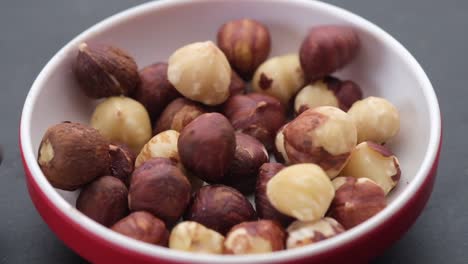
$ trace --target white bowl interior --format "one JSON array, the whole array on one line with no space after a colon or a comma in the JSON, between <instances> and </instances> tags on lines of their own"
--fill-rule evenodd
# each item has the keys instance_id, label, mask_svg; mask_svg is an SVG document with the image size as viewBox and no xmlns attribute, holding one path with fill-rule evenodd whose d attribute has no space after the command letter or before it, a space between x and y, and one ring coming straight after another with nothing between
<instances>
[{"instance_id":1,"label":"white bowl interior","mask_svg":"<svg viewBox=\"0 0 468 264\"><path fill-rule=\"evenodd\" d=\"M272 34L272 49L271 56L297 52L301 41L307 31L312 25L331 23L353 25L358 29L362 43L362 49L356 61L335 75L342 78L354 80L362 87L365 96L374 95L386 98L396 105L401 114L401 131L389 145L400 160L402 171L402 177L399 185L389 196L391 207L418 176L422 178L435 150L434 143L438 142L439 125L437 101L429 83L424 74L412 57L395 41L385 33L365 20L340 9L322 3L311 1L212 1L183 1L150 3L123 13L103 22L79 36L58 53L46 67L36 81L27 99L22 120L22 129L23 147L34 177L43 184L49 193L53 192L35 162L38 147L43 134L49 126L65 120L88 123L96 102L85 97L79 89L71 70L71 65L76 55L77 46L83 41L109 43L127 50L133 55L140 67L159 61L167 61L169 55L178 47L196 41L215 40L218 27L227 20L246 17L257 19L267 25ZM112 233L80 216L86 227L90 226L106 236ZM62 196L73 206L78 193L59 191ZM126 244L135 243L136 247L142 247L136 241L120 238ZM62 206L64 202L51 194L52 199ZM313 247L303 249L305 253L314 251ZM390 209L382 219L392 213Z\"/></svg>"}]
</instances>

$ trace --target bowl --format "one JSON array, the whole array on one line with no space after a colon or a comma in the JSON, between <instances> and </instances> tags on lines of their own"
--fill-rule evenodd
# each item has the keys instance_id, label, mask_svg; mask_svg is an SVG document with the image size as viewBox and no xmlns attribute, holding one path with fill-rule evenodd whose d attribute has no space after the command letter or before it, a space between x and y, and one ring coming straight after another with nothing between
<instances>
[{"instance_id":1,"label":"bowl","mask_svg":"<svg viewBox=\"0 0 468 264\"><path fill-rule=\"evenodd\" d=\"M278 0L225 1L207 0L183 1L158 1L145 4L126 10L99 23L78 36L65 46L48 62L35 81L25 101L20 127L20 145L29 193L34 204L45 221L61 240L80 255L92 262L107 263L111 258L113 263L333 263L340 263L343 258L352 263L363 263L379 254L406 232L422 211L431 193L436 173L441 144L441 119L437 98L428 78L418 63L406 49L386 32L370 22L352 13L325 3L305 0L282 1ZM339 77L352 79L363 87L365 96L376 95L389 99L401 112L401 132L389 145L399 158L403 174L399 186L390 194L388 207L364 223L342 234L311 246L268 254L241 256L196 255L167 249L140 242L115 233L91 220L74 208L77 192L67 192L54 189L48 182L36 162L39 143L44 132L50 125L67 120L88 123L96 102L85 97L77 86L71 71L71 65L76 55L78 45L83 41L110 43L128 50L135 58L140 67L159 61L167 61L169 55L177 48L194 41L215 40L217 29L224 21L244 17L254 18L266 24L272 32L272 49L271 56L298 51L302 39L310 26L321 24L344 24L352 26L358 30L362 43L362 50L353 63L337 73Z\"/></svg>"}]
</instances>

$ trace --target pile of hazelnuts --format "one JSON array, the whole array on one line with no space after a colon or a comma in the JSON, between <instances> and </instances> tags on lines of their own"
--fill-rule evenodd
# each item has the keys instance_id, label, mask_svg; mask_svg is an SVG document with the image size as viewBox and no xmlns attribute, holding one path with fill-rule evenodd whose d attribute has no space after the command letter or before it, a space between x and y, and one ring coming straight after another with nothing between
<instances>
[{"instance_id":1,"label":"pile of hazelnuts","mask_svg":"<svg viewBox=\"0 0 468 264\"><path fill-rule=\"evenodd\" d=\"M264 253L305 246L332 237L365 221L386 207L386 196L397 184L401 175L398 160L385 144L399 132L399 112L389 101L378 97L364 97L360 87L352 80L341 80L331 75L353 61L362 46L356 29L342 25L323 25L311 27L298 52L270 58L271 38L266 25L251 19L227 21L217 32L217 45L210 41L191 43L176 50L169 58L168 63L159 62L139 70L135 61L126 51L113 46L90 43L79 44L73 70L78 85L89 98L100 99L88 124L65 122L49 127L39 147L38 162L45 176L55 188L71 191L81 189L75 207L85 215L116 232L141 241L184 251L215 254L245 254ZM255 208L245 196L254 194Z\"/></svg>"}]
</instances>

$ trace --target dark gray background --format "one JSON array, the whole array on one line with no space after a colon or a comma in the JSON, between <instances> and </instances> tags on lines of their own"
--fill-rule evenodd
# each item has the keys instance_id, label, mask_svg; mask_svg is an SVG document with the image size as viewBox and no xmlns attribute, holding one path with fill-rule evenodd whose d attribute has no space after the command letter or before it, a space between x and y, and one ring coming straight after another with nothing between
<instances>
[{"instance_id":1,"label":"dark gray background","mask_svg":"<svg viewBox=\"0 0 468 264\"><path fill-rule=\"evenodd\" d=\"M381 26L406 46L423 66L434 85L441 105L444 122L444 146L436 186L427 208L410 231L374 263L468 263L468 165L468 142L466 138L468 130L468 96L467 77L468 1L464 0L376 0L330 0L329 2L350 10ZM48 60L65 44L76 35L97 22L115 13L145 1L137 0L118 0L108 1L78 0L74 1L54 0L29 1L23 0L9 1L1 0L0 8L0 143L4 148L5 159L0 168L0 264L11 263L80 263L84 262L55 237L37 213L30 200L26 189L17 140L18 124L23 103L30 86L38 73Z\"/></svg>"}]
</instances>

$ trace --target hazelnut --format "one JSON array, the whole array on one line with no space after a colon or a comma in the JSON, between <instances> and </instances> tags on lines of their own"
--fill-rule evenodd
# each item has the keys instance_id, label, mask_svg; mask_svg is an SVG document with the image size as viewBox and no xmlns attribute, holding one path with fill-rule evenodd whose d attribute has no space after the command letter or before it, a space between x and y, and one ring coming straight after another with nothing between
<instances>
[{"instance_id":1,"label":"hazelnut","mask_svg":"<svg viewBox=\"0 0 468 264\"><path fill-rule=\"evenodd\" d=\"M284 146L288 161L293 164L298 163L314 163L322 167L330 178L336 177L345 165L349 157L352 150L356 145L356 129L352 120L347 114L338 108L327 106L315 107L304 112L286 126L284 130Z\"/></svg>"},{"instance_id":2,"label":"hazelnut","mask_svg":"<svg viewBox=\"0 0 468 264\"><path fill-rule=\"evenodd\" d=\"M45 133L40 144L38 154L38 163L48 181L56 188L71 191L75 190L90 182L95 178L107 174L110 165L109 144L101 134L96 129L77 123L71 123L67 122L51 126Z\"/></svg>"},{"instance_id":3,"label":"hazelnut","mask_svg":"<svg viewBox=\"0 0 468 264\"><path fill-rule=\"evenodd\" d=\"M284 130L288 123L284 125L277 131L275 139L275 143L274 154L275 158L278 162L285 163L289 163L289 158L288 160L287 154L285 150L284 143Z\"/></svg>"},{"instance_id":4,"label":"hazelnut","mask_svg":"<svg viewBox=\"0 0 468 264\"><path fill-rule=\"evenodd\" d=\"M222 51L210 40L205 42L198 42L190 44L178 49L170 56L168 70L167 74L169 82L184 96L192 100L200 102L207 105L217 105L223 103L229 96L229 86L231 79L231 69L228 61Z\"/></svg>"},{"instance_id":5,"label":"hazelnut","mask_svg":"<svg viewBox=\"0 0 468 264\"><path fill-rule=\"evenodd\" d=\"M233 20L226 23L219 29L217 36L217 44L224 53L232 66L245 80L249 80L252 76L255 70L260 64L266 60L270 52L271 43L270 34L266 26L259 22L252 19L241 19L237 20Z\"/></svg>"},{"instance_id":6,"label":"hazelnut","mask_svg":"<svg viewBox=\"0 0 468 264\"><path fill-rule=\"evenodd\" d=\"M398 160L394 154L384 146L370 142L361 142L352 152L349 160L340 175L351 176L357 178L368 178L372 180L382 188L386 195L397 185L401 175L400 165Z\"/></svg>"},{"instance_id":7,"label":"hazelnut","mask_svg":"<svg viewBox=\"0 0 468 264\"><path fill-rule=\"evenodd\" d=\"M298 164L287 167L278 172L275 176L268 181L266 189L267 198L276 209L282 213L302 221L313 221L322 218L325 214L334 196L334 189L330 180L322 169L318 165L305 163L303 164Z\"/></svg>"},{"instance_id":8,"label":"hazelnut","mask_svg":"<svg viewBox=\"0 0 468 264\"><path fill-rule=\"evenodd\" d=\"M224 242L224 252L227 254L241 255L246 254L251 254L268 253L283 250L285 247L286 234L282 227L275 222L270 220L258 220L260 221L245 222L234 226L228 233Z\"/></svg>"},{"instance_id":9,"label":"hazelnut","mask_svg":"<svg viewBox=\"0 0 468 264\"><path fill-rule=\"evenodd\" d=\"M130 180L131 175L134 169L135 156L132 150L125 145L116 143L109 145L110 161L110 175L111 175L119 179L127 186L129 186Z\"/></svg>"},{"instance_id":10,"label":"hazelnut","mask_svg":"<svg viewBox=\"0 0 468 264\"><path fill-rule=\"evenodd\" d=\"M357 129L358 143L366 141L371 141L377 143L385 143L399 132L400 124L400 119L398 109L384 98L374 97L368 97L359 101L358 101L349 109L348 113L354 122Z\"/></svg>"},{"instance_id":11,"label":"hazelnut","mask_svg":"<svg viewBox=\"0 0 468 264\"><path fill-rule=\"evenodd\" d=\"M278 100L271 96L255 93L244 95L239 95L231 97L226 103L224 107L223 112L230 121L235 130L254 137L264 144L267 149L270 150L274 147L274 140L277 131L284 123L286 119L284 108Z\"/></svg>"},{"instance_id":12,"label":"hazelnut","mask_svg":"<svg viewBox=\"0 0 468 264\"><path fill-rule=\"evenodd\" d=\"M149 116L143 105L133 99L125 97L110 97L101 102L95 109L91 119L91 126L97 129L105 137L110 141L123 143L130 147L134 153L139 153L144 144L151 138L151 124Z\"/></svg>"},{"instance_id":13,"label":"hazelnut","mask_svg":"<svg viewBox=\"0 0 468 264\"><path fill-rule=\"evenodd\" d=\"M231 71L231 81L229 87L230 96L232 96L240 94L244 94L246 90L246 84L239 76L235 71Z\"/></svg>"},{"instance_id":14,"label":"hazelnut","mask_svg":"<svg viewBox=\"0 0 468 264\"><path fill-rule=\"evenodd\" d=\"M186 177L178 167L171 160L164 158L154 158L147 161L137 168L132 175L128 198L129 202L130 211L147 211L151 213L164 221L168 226L172 226L183 214L190 200L191 190L190 184Z\"/></svg>"},{"instance_id":15,"label":"hazelnut","mask_svg":"<svg viewBox=\"0 0 468 264\"><path fill-rule=\"evenodd\" d=\"M74 74L78 82L80 87L87 96L93 98L101 98L120 95L127 95L131 94L139 82L139 78L137 69L137 65L133 58L120 48L107 45L82 43L79 46L78 54L74 63L73 68Z\"/></svg>"},{"instance_id":16,"label":"hazelnut","mask_svg":"<svg viewBox=\"0 0 468 264\"><path fill-rule=\"evenodd\" d=\"M224 235L229 231L231 227L242 222L249 221L256 219L255 211L249 201L239 192L233 188L221 185L208 185L202 187L195 195L191 204L183 219L197 222Z\"/></svg>"},{"instance_id":17,"label":"hazelnut","mask_svg":"<svg viewBox=\"0 0 468 264\"><path fill-rule=\"evenodd\" d=\"M157 157L170 159L178 165L180 164L180 160L177 147L177 144L179 136L179 132L172 130L168 130L160 133L156 135L147 142L143 147L137 157L135 161L135 167L138 168L142 164L148 160Z\"/></svg>"},{"instance_id":18,"label":"hazelnut","mask_svg":"<svg viewBox=\"0 0 468 264\"><path fill-rule=\"evenodd\" d=\"M294 220L290 217L282 213L275 209L268 199L266 192L267 190L267 184L271 178L277 174L281 170L286 167L279 163L264 163L259 170L258 178L256 183L255 196L255 205L258 217L261 219L265 219L274 220L281 224L282 226L286 226Z\"/></svg>"},{"instance_id":19,"label":"hazelnut","mask_svg":"<svg viewBox=\"0 0 468 264\"><path fill-rule=\"evenodd\" d=\"M151 214L143 211L134 212L129 215L118 222L111 227L112 230L126 236L130 237L134 239L153 244L161 246L167 246L169 233L163 221L155 217Z\"/></svg>"},{"instance_id":20,"label":"hazelnut","mask_svg":"<svg viewBox=\"0 0 468 264\"><path fill-rule=\"evenodd\" d=\"M224 184L232 187L238 190L244 194L249 194L253 192L255 188L255 184L260 166L269 160L269 156L267 151L263 145L256 139L246 134L236 132L235 136L236 140L236 147L235 154L230 167L225 177L222 182Z\"/></svg>"},{"instance_id":21,"label":"hazelnut","mask_svg":"<svg viewBox=\"0 0 468 264\"><path fill-rule=\"evenodd\" d=\"M127 188L121 180L111 176L104 176L99 178L83 188L78 197L76 203L76 208L84 214L99 223L105 226L111 226L128 214L128 199L127 201L128 192Z\"/></svg>"},{"instance_id":22,"label":"hazelnut","mask_svg":"<svg viewBox=\"0 0 468 264\"><path fill-rule=\"evenodd\" d=\"M286 243L286 247L289 249L301 247L321 241L332 237L344 232L345 230L342 225L332 218L327 217L314 221L296 221L291 224L287 229L288 237Z\"/></svg>"},{"instance_id":23,"label":"hazelnut","mask_svg":"<svg viewBox=\"0 0 468 264\"><path fill-rule=\"evenodd\" d=\"M299 58L297 54L290 54L271 58L264 62L256 71L252 81L252 87L254 92L267 94L276 98L284 105L287 106L292 97L305 85L303 72L299 62Z\"/></svg>"},{"instance_id":24,"label":"hazelnut","mask_svg":"<svg viewBox=\"0 0 468 264\"><path fill-rule=\"evenodd\" d=\"M139 72L140 82L132 96L136 100L140 102L147 110L153 123L156 121L158 117L168 104L178 97L181 96L168 80L167 75L168 63L156 63L144 68Z\"/></svg>"},{"instance_id":25,"label":"hazelnut","mask_svg":"<svg viewBox=\"0 0 468 264\"><path fill-rule=\"evenodd\" d=\"M346 111L357 101L362 99L362 91L358 85L351 81L342 81L334 77L328 76L323 79L310 84L305 87L296 95L294 107L297 114L301 113L308 109L320 106L330 106L339 107L341 110Z\"/></svg>"},{"instance_id":26,"label":"hazelnut","mask_svg":"<svg viewBox=\"0 0 468 264\"><path fill-rule=\"evenodd\" d=\"M371 180L367 178L339 177L333 180L333 184L335 189L335 196L329 210L328 214L336 220L347 229L349 229L365 221L375 215L386 207L385 193L381 187Z\"/></svg>"},{"instance_id":27,"label":"hazelnut","mask_svg":"<svg viewBox=\"0 0 468 264\"><path fill-rule=\"evenodd\" d=\"M323 25L314 27L310 30L301 45L299 53L300 61L306 80L310 82L316 81L329 75L345 66L353 60L359 52L360 46L360 41L357 31L350 27L337 25Z\"/></svg>"},{"instance_id":28,"label":"hazelnut","mask_svg":"<svg viewBox=\"0 0 468 264\"><path fill-rule=\"evenodd\" d=\"M236 145L234 129L226 118L222 115L218 113L208 113L200 116L190 123L181 131L178 142L178 151L183 165L190 171L203 180L210 183L219 182L224 178L229 168L234 157Z\"/></svg>"},{"instance_id":29,"label":"hazelnut","mask_svg":"<svg viewBox=\"0 0 468 264\"><path fill-rule=\"evenodd\" d=\"M178 250L191 252L196 253L221 254L223 253L223 248L224 236L215 231L208 228L196 222L190 221L185 221L178 224L172 229L169 240L169 248Z\"/></svg>"},{"instance_id":30,"label":"hazelnut","mask_svg":"<svg viewBox=\"0 0 468 264\"><path fill-rule=\"evenodd\" d=\"M205 113L205 110L197 103L184 98L178 98L171 102L164 110L156 123L153 134L157 134L166 130L174 130L179 132L187 125L196 118L201 115Z\"/></svg>"}]
</instances>

